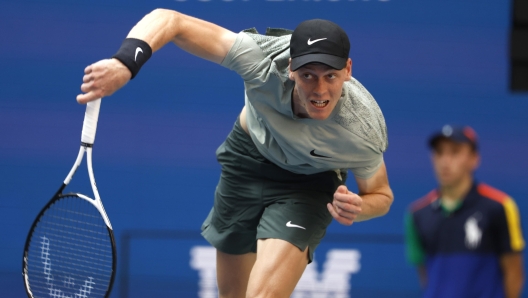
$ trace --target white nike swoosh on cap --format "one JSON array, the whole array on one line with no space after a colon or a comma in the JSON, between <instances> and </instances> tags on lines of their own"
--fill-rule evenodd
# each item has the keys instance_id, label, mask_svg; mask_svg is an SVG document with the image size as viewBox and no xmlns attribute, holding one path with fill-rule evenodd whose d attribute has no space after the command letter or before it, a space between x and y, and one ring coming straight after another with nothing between
<instances>
[{"instance_id":1,"label":"white nike swoosh on cap","mask_svg":"<svg viewBox=\"0 0 528 298\"><path fill-rule=\"evenodd\" d=\"M286 226L289 227L293 227L297 228L306 229L303 227L298 225L292 224L291 225L291 221L290 221L286 223Z\"/></svg>"},{"instance_id":2,"label":"white nike swoosh on cap","mask_svg":"<svg viewBox=\"0 0 528 298\"><path fill-rule=\"evenodd\" d=\"M143 50L139 47L137 47L135 53L135 62L137 60L137 56L139 52L142 52L143 54Z\"/></svg>"},{"instance_id":3,"label":"white nike swoosh on cap","mask_svg":"<svg viewBox=\"0 0 528 298\"><path fill-rule=\"evenodd\" d=\"M323 38L317 39L312 41L310 37L307 42L308 45L311 45L319 41L325 40L328 38Z\"/></svg>"}]
</instances>

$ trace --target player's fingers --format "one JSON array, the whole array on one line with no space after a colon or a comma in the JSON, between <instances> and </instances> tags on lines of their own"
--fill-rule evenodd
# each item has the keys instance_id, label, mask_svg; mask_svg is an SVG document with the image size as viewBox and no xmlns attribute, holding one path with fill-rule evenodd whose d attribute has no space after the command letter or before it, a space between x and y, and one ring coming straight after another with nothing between
<instances>
[{"instance_id":1,"label":"player's fingers","mask_svg":"<svg viewBox=\"0 0 528 298\"><path fill-rule=\"evenodd\" d=\"M351 213L347 212L335 205L333 205L329 203L327 206L331 214L334 218L340 222L342 222L353 221L355 218L357 216Z\"/></svg>"},{"instance_id":2,"label":"player's fingers","mask_svg":"<svg viewBox=\"0 0 528 298\"><path fill-rule=\"evenodd\" d=\"M327 206L328 211L329 211L332 216L332 217L336 218L339 217L339 216L335 210L333 205L330 203L328 203Z\"/></svg>"},{"instance_id":3,"label":"player's fingers","mask_svg":"<svg viewBox=\"0 0 528 298\"><path fill-rule=\"evenodd\" d=\"M85 74L90 74L92 71L92 65L90 65L86 67L84 71Z\"/></svg>"},{"instance_id":4,"label":"player's fingers","mask_svg":"<svg viewBox=\"0 0 528 298\"><path fill-rule=\"evenodd\" d=\"M92 91L93 87L94 87L93 85L93 81L88 82L84 83L81 86L81 91L85 93L89 93L88 92Z\"/></svg>"},{"instance_id":5,"label":"player's fingers","mask_svg":"<svg viewBox=\"0 0 528 298\"><path fill-rule=\"evenodd\" d=\"M352 220L341 218L336 218L336 222L337 220L340 224L348 226L352 225L354 221Z\"/></svg>"},{"instance_id":6,"label":"player's fingers","mask_svg":"<svg viewBox=\"0 0 528 298\"><path fill-rule=\"evenodd\" d=\"M338 202L340 201L334 201L333 204L336 208L337 206L336 210L356 214L360 214L362 210L360 206L353 205L348 203Z\"/></svg>"},{"instance_id":7,"label":"player's fingers","mask_svg":"<svg viewBox=\"0 0 528 298\"><path fill-rule=\"evenodd\" d=\"M349 218L340 216L337 210L335 210L335 206L331 205L333 204L328 203L327 206L327 208L334 219L340 223L340 224L347 225L347 226L352 224L354 220Z\"/></svg>"},{"instance_id":8,"label":"player's fingers","mask_svg":"<svg viewBox=\"0 0 528 298\"><path fill-rule=\"evenodd\" d=\"M86 96L86 94L81 94L77 95L76 99L79 104L83 104L87 103Z\"/></svg>"},{"instance_id":9,"label":"player's fingers","mask_svg":"<svg viewBox=\"0 0 528 298\"><path fill-rule=\"evenodd\" d=\"M83 94L79 94L76 99L79 104L85 104L93 100L100 98L100 96L94 92L90 92Z\"/></svg>"},{"instance_id":10,"label":"player's fingers","mask_svg":"<svg viewBox=\"0 0 528 298\"><path fill-rule=\"evenodd\" d=\"M354 205L361 206L362 202L362 198L356 194L349 192L348 194L336 193L334 195L334 200L346 203L349 203Z\"/></svg>"},{"instance_id":11,"label":"player's fingers","mask_svg":"<svg viewBox=\"0 0 528 298\"><path fill-rule=\"evenodd\" d=\"M346 186L345 185L341 185L337 188L336 193L340 193L344 194L348 193L348 190Z\"/></svg>"},{"instance_id":12,"label":"player's fingers","mask_svg":"<svg viewBox=\"0 0 528 298\"><path fill-rule=\"evenodd\" d=\"M355 210L353 206L348 204L343 204L339 203L334 200L332 203L333 204L335 212L341 216L343 216L343 215L348 217L349 215L346 214L352 213L353 210Z\"/></svg>"},{"instance_id":13,"label":"player's fingers","mask_svg":"<svg viewBox=\"0 0 528 298\"><path fill-rule=\"evenodd\" d=\"M77 95L76 99L79 104L85 104L90 101L89 100L90 97L88 93L84 94L81 94Z\"/></svg>"},{"instance_id":14,"label":"player's fingers","mask_svg":"<svg viewBox=\"0 0 528 298\"><path fill-rule=\"evenodd\" d=\"M83 76L83 82L85 83L89 82L93 80L93 75L91 74L87 74Z\"/></svg>"}]
</instances>

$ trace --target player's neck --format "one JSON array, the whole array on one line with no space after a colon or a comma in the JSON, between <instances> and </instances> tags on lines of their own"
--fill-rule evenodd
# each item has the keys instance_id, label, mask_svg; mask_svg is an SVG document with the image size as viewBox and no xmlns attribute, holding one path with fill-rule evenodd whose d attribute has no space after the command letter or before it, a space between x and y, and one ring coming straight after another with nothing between
<instances>
[{"instance_id":1,"label":"player's neck","mask_svg":"<svg viewBox=\"0 0 528 298\"><path fill-rule=\"evenodd\" d=\"M441 196L442 200L449 201L458 201L463 199L470 190L473 184L473 177L471 174L465 176L457 182L450 185L444 185L440 187Z\"/></svg>"},{"instance_id":2,"label":"player's neck","mask_svg":"<svg viewBox=\"0 0 528 298\"><path fill-rule=\"evenodd\" d=\"M305 108L302 104L297 91L296 86L295 86L292 91L291 98L291 103L292 111L294 115L300 118L309 118L309 116Z\"/></svg>"}]
</instances>

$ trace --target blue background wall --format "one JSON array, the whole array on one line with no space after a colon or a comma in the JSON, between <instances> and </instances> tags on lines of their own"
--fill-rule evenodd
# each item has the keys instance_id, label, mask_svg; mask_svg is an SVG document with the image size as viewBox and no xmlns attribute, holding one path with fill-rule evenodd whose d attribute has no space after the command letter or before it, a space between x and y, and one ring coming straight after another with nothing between
<instances>
[{"instance_id":1,"label":"blue background wall","mask_svg":"<svg viewBox=\"0 0 528 298\"><path fill-rule=\"evenodd\" d=\"M482 164L477 173L477 178L507 192L516 199L522 215L527 216L528 148L528 94L511 94L508 89L508 41L511 9L509 1L476 0L302 1L199 1L195 0L115 1L10 1L0 0L0 274L0 297L24 297L20 267L22 250L26 234L34 217L60 184L73 162L78 148L84 108L75 102L85 66L115 53L131 27L145 14L157 7L171 8L218 24L234 31L254 27L263 32L267 26L293 28L302 20L316 17L330 19L344 27L352 42L353 75L371 91L384 112L389 130L389 148L385 156L392 188L396 196L391 212L385 217L347 227L334 223L328 229L338 242L327 241L317 256L323 258L329 246L360 249L362 270L352 278L352 297L414 297L420 292L415 272L404 260L402 220L406 207L435 186L425 142L430 133L446 123L469 124L475 128L481 139ZM123 233L130 230L175 230L195 232L189 239L132 240L130 274L154 281L184 280L181 287L188 287L191 298L197 286L197 273L189 268L189 246L206 243L198 237L200 225L210 208L219 172L214 153L229 131L243 104L243 84L236 74L183 52L171 44L157 52L137 77L123 89L103 101L94 153L95 173L100 192L120 246ZM69 189L90 194L86 172L79 170ZM169 251L169 257L158 257L162 251ZM117 297L119 290L117 285L112 296Z\"/></svg>"}]
</instances>

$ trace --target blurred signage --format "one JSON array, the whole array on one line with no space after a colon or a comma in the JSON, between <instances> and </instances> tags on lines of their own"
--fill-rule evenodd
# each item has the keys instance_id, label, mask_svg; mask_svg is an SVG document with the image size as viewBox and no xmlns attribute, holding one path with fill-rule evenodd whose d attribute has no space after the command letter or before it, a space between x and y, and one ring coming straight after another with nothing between
<instances>
[{"instance_id":1,"label":"blurred signage","mask_svg":"<svg viewBox=\"0 0 528 298\"><path fill-rule=\"evenodd\" d=\"M318 266L315 260L308 265L296 288L291 297L294 298L345 298L350 297L351 283L351 275L360 271L361 267L360 262L361 254L358 250L352 249L332 249L327 252L326 258L321 271L318 270ZM193 246L190 251L190 267L199 272L199 286L198 297L203 298L216 298L218 293L216 281L216 252L215 248L208 246Z\"/></svg>"}]
</instances>

